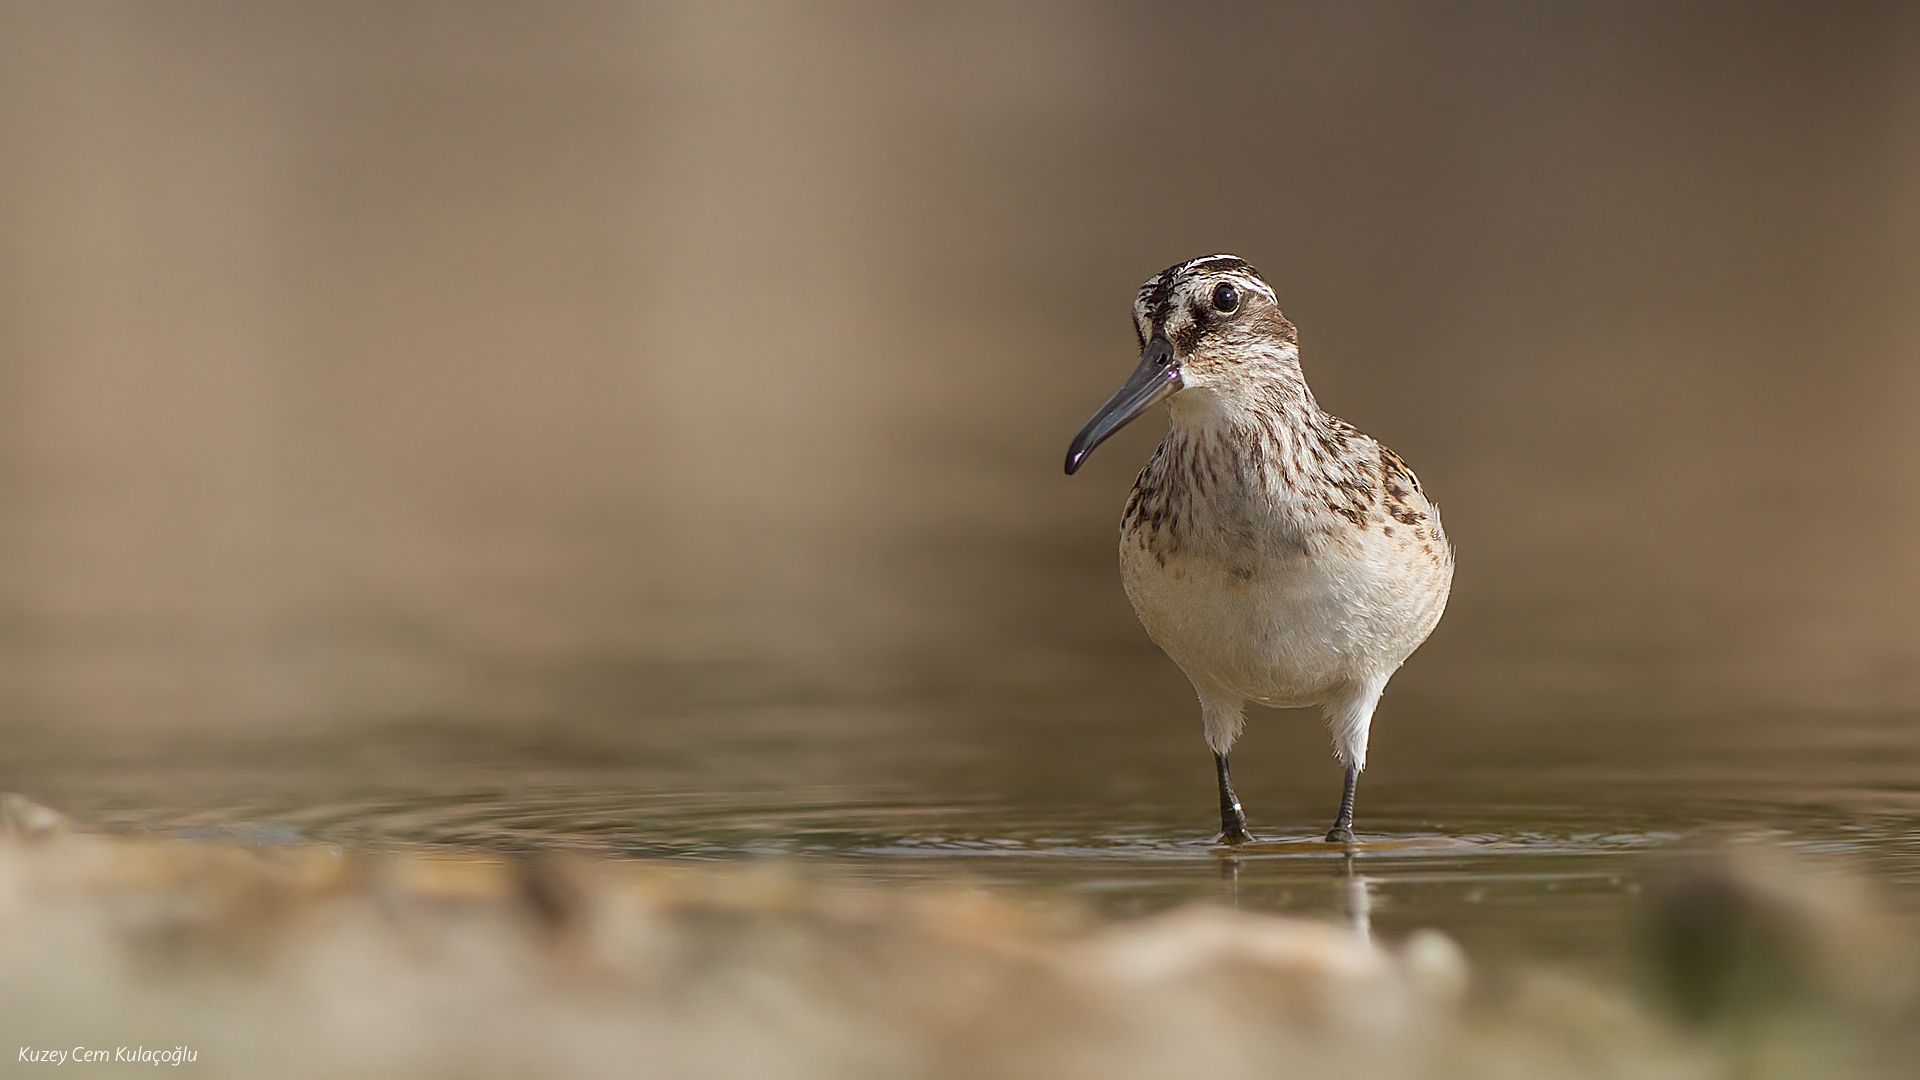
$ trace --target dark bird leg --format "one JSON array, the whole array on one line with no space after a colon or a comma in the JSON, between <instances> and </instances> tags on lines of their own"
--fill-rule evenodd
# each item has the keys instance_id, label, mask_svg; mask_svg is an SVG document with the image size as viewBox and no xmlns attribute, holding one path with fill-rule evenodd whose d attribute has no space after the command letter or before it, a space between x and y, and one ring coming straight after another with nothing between
<instances>
[{"instance_id":1,"label":"dark bird leg","mask_svg":"<svg viewBox=\"0 0 1920 1080\"><path fill-rule=\"evenodd\" d=\"M1350 766L1346 769L1343 794L1335 821L1326 838L1327 843L1354 843L1354 835L1352 831L1353 817L1353 808L1358 772L1356 768Z\"/></svg>"},{"instance_id":2,"label":"dark bird leg","mask_svg":"<svg viewBox=\"0 0 1920 1080\"><path fill-rule=\"evenodd\" d=\"M1249 842L1253 839L1246 827L1246 818L1238 798L1233 789L1229 775L1227 755L1216 752L1215 756L1218 779L1222 830L1218 840L1233 845Z\"/></svg>"}]
</instances>

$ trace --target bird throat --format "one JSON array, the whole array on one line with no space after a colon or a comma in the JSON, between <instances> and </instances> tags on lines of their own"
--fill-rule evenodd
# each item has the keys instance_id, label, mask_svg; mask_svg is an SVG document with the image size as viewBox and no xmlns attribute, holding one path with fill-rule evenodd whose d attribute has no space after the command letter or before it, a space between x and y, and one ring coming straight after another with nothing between
<instances>
[{"instance_id":1,"label":"bird throat","mask_svg":"<svg viewBox=\"0 0 1920 1080\"><path fill-rule=\"evenodd\" d=\"M1301 382L1240 390L1230 408L1173 408L1169 433L1138 478L1123 518L1122 531L1163 565L1182 555L1241 562L1244 556L1310 555L1336 526L1335 519L1362 520L1375 501L1377 471L1362 460L1372 445L1349 425L1323 412Z\"/></svg>"}]
</instances>

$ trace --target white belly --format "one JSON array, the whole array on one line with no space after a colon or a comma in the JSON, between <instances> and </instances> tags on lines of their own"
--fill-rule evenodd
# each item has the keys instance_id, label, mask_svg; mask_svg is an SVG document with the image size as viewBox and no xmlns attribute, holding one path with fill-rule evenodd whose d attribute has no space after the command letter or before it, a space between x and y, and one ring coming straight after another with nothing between
<instances>
[{"instance_id":1,"label":"white belly","mask_svg":"<svg viewBox=\"0 0 1920 1080\"><path fill-rule=\"evenodd\" d=\"M1210 689L1280 707L1314 706L1335 699L1356 685L1382 683L1428 635L1440 616L1450 582L1450 568L1411 565L1402 546L1386 540L1377 530L1322 544L1313 554L1263 552L1239 561L1215 553L1170 555L1164 564L1142 546L1123 538L1120 563L1126 590L1149 636L1174 659L1205 697Z\"/></svg>"}]
</instances>

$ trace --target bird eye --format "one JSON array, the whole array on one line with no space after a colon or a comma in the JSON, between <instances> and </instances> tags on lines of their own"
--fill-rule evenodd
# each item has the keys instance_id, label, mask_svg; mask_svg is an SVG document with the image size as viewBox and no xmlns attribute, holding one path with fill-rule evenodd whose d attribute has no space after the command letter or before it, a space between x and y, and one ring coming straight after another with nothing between
<instances>
[{"instance_id":1,"label":"bird eye","mask_svg":"<svg viewBox=\"0 0 1920 1080\"><path fill-rule=\"evenodd\" d=\"M1237 290L1230 282L1220 282L1214 289L1212 295L1212 306L1221 313L1230 313L1237 309L1239 298Z\"/></svg>"}]
</instances>

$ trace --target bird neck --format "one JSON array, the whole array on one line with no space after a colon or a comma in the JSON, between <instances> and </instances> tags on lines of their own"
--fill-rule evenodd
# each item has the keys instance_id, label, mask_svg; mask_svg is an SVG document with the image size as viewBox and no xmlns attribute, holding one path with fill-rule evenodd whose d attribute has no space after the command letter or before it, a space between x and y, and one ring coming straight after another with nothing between
<instances>
[{"instance_id":1,"label":"bird neck","mask_svg":"<svg viewBox=\"0 0 1920 1080\"><path fill-rule=\"evenodd\" d=\"M1276 545L1290 551L1311 551L1334 521L1329 511L1342 480L1355 475L1364 437L1322 410L1293 365L1291 377L1245 365L1223 377L1182 389L1169 400L1170 432L1137 481L1123 518L1123 534L1134 536L1160 564L1183 552L1237 555L1251 546Z\"/></svg>"},{"instance_id":2,"label":"bird neck","mask_svg":"<svg viewBox=\"0 0 1920 1080\"><path fill-rule=\"evenodd\" d=\"M1295 365L1290 376L1253 370L1216 384L1192 387L1174 396L1169 402L1170 435L1198 444L1217 442L1233 445L1266 446L1283 461L1292 458L1303 440L1317 438L1332 419L1321 409Z\"/></svg>"},{"instance_id":3,"label":"bird neck","mask_svg":"<svg viewBox=\"0 0 1920 1080\"><path fill-rule=\"evenodd\" d=\"M1259 493L1275 505L1325 501L1327 489L1366 472L1366 458L1377 453L1367 438L1321 409L1294 363L1278 371L1247 364L1227 379L1183 390L1169 401L1170 426L1159 474L1149 478L1153 486L1189 487L1204 496L1214 473L1238 478L1233 490Z\"/></svg>"}]
</instances>

